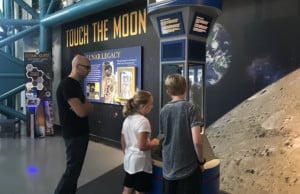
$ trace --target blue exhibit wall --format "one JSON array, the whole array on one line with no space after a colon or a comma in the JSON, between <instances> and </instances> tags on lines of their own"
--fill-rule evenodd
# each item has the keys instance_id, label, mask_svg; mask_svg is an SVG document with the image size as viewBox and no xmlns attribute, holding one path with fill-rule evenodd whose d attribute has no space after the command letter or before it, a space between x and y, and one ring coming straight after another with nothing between
<instances>
[{"instance_id":1,"label":"blue exhibit wall","mask_svg":"<svg viewBox=\"0 0 300 194\"><path fill-rule=\"evenodd\" d=\"M207 87L206 106L206 125L208 126L239 104L260 90L296 69L300 66L300 57L299 53L300 41L298 37L300 33L300 4L299 0L279 1L268 1L252 0L248 1L232 0L225 0L223 4L223 10L210 33L207 46L207 76L206 83ZM71 47L66 47L66 29L108 19L110 22L113 17L146 8L147 1L136 0L128 4L118 7L62 25L62 70L62 77L68 76L71 61L73 54L138 46L142 46L142 89L150 90L153 94L155 106L149 116L155 136L158 134L159 104L159 40L153 28L149 18L147 18L147 31L138 35L113 39L112 29L108 29L108 40ZM121 114L122 105L95 103L95 111L91 116L91 130L94 135L115 141L119 140L122 121L124 119Z\"/></svg>"}]
</instances>

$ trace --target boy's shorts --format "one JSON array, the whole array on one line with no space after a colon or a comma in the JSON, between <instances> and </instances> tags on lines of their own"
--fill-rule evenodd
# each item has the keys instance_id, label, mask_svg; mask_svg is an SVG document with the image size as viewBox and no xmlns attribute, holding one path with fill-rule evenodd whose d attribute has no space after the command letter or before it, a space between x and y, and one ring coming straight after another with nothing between
<instances>
[{"instance_id":1,"label":"boy's shorts","mask_svg":"<svg viewBox=\"0 0 300 194\"><path fill-rule=\"evenodd\" d=\"M200 167L199 167L189 176L182 179L176 180L167 180L163 178L163 193L166 194L201 194L202 178L202 171Z\"/></svg>"}]
</instances>

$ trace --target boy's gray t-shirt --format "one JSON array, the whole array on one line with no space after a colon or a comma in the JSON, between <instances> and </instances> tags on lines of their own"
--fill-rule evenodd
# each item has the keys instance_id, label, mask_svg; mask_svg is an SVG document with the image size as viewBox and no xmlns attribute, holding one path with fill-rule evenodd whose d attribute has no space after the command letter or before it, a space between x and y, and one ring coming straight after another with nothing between
<instances>
[{"instance_id":1,"label":"boy's gray t-shirt","mask_svg":"<svg viewBox=\"0 0 300 194\"><path fill-rule=\"evenodd\" d=\"M197 125L202 126L203 122L201 120L200 110L193 104L184 100L180 100L178 101L170 102L163 107L160 113L160 127L161 131L164 135L164 140L162 144L163 178L170 180L174 180L178 179L183 178L190 175L198 166L198 159L194 147L192 137L192 133L191 128Z\"/></svg>"}]
</instances>

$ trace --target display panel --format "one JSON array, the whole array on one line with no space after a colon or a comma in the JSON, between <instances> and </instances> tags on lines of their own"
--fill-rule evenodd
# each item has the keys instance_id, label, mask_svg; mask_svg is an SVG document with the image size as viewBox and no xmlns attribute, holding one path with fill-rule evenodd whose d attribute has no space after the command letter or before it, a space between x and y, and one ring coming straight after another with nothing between
<instances>
[{"instance_id":1,"label":"display panel","mask_svg":"<svg viewBox=\"0 0 300 194\"><path fill-rule=\"evenodd\" d=\"M207 37L208 35L211 24L212 18L208 16L201 13L196 12L194 15L193 21L191 26L190 33L195 35L203 37Z\"/></svg>"},{"instance_id":2,"label":"display panel","mask_svg":"<svg viewBox=\"0 0 300 194\"><path fill-rule=\"evenodd\" d=\"M52 85L53 73L52 66L51 53L43 52L24 52L24 62L25 84L25 102L29 112L33 109L35 110L31 113L34 114L35 120L31 121L29 117L31 115L27 115L29 122L34 122L28 125L34 125L34 131L30 131L29 127L26 132L32 136L30 137L43 137L47 135L53 135L53 122L52 105L53 107L52 98Z\"/></svg>"},{"instance_id":3,"label":"display panel","mask_svg":"<svg viewBox=\"0 0 300 194\"><path fill-rule=\"evenodd\" d=\"M183 21L182 14L181 12L177 12L175 13L169 14L157 17L157 21L159 33L161 37L165 37L174 36L185 34L184 24Z\"/></svg>"},{"instance_id":4,"label":"display panel","mask_svg":"<svg viewBox=\"0 0 300 194\"><path fill-rule=\"evenodd\" d=\"M161 44L161 61L167 61L184 60L185 58L185 40L175 40L177 41L173 41L163 42Z\"/></svg>"},{"instance_id":5,"label":"display panel","mask_svg":"<svg viewBox=\"0 0 300 194\"><path fill-rule=\"evenodd\" d=\"M133 88L132 91L134 91L141 88L141 47L132 47L128 48L124 48L112 50L89 52L85 54L91 62L91 71L84 81L84 88L86 95L88 99L95 102L99 102L111 104L122 104L122 100L119 96L120 89L118 87L120 84L119 74L118 74L117 70L124 69L134 69L132 76L134 83L132 83ZM125 72L128 73L128 71Z\"/></svg>"}]
</instances>

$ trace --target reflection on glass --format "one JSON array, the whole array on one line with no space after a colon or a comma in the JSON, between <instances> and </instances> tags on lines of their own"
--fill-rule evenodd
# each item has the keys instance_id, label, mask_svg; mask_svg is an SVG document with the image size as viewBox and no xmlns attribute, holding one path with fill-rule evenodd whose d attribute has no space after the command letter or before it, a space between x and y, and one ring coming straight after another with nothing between
<instances>
[{"instance_id":1,"label":"reflection on glass","mask_svg":"<svg viewBox=\"0 0 300 194\"><path fill-rule=\"evenodd\" d=\"M166 94L166 90L164 84L165 79L168 75L173 74L179 74L184 75L183 66L183 64L163 64L162 67L161 91L161 107L162 107L171 100L169 96Z\"/></svg>"},{"instance_id":2,"label":"reflection on glass","mask_svg":"<svg viewBox=\"0 0 300 194\"><path fill-rule=\"evenodd\" d=\"M131 74L134 72L130 71L126 71L126 70L122 72L121 71L120 81L121 85L120 90L120 97L125 98L123 99L128 99L132 97L133 96L132 89L132 79L133 75Z\"/></svg>"},{"instance_id":3,"label":"reflection on glass","mask_svg":"<svg viewBox=\"0 0 300 194\"><path fill-rule=\"evenodd\" d=\"M204 92L203 65L189 65L189 76L188 74L189 80L189 91L188 95L189 97L189 101L196 105L200 107L201 113L201 118L204 119Z\"/></svg>"}]
</instances>

